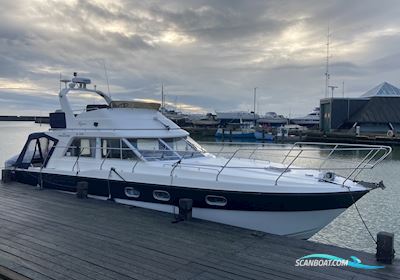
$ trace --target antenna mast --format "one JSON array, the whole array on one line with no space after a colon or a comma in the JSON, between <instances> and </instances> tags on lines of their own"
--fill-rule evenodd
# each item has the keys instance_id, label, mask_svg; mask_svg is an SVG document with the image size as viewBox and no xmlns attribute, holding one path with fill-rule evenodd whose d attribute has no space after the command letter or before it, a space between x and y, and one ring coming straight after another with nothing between
<instances>
[{"instance_id":1,"label":"antenna mast","mask_svg":"<svg viewBox=\"0 0 400 280\"><path fill-rule=\"evenodd\" d=\"M345 83L346 82L342 81L342 96L344 99L345 91Z\"/></svg>"},{"instance_id":2,"label":"antenna mast","mask_svg":"<svg viewBox=\"0 0 400 280\"><path fill-rule=\"evenodd\" d=\"M107 84L108 92L109 97L111 97L110 89L109 84L108 74L107 72L105 60L103 58L103 63L105 75Z\"/></svg>"},{"instance_id":3,"label":"antenna mast","mask_svg":"<svg viewBox=\"0 0 400 280\"><path fill-rule=\"evenodd\" d=\"M164 89L163 84L162 82L161 95L161 100L162 98L161 103L161 109L163 109L165 105L165 104Z\"/></svg>"},{"instance_id":4,"label":"antenna mast","mask_svg":"<svg viewBox=\"0 0 400 280\"><path fill-rule=\"evenodd\" d=\"M257 87L254 87L254 105L253 110L254 120L254 124L256 124L256 101L257 91Z\"/></svg>"},{"instance_id":5,"label":"antenna mast","mask_svg":"<svg viewBox=\"0 0 400 280\"><path fill-rule=\"evenodd\" d=\"M257 91L257 87L254 87L254 95L253 99L254 97L253 104L253 111L255 115L256 113L256 99Z\"/></svg>"},{"instance_id":6,"label":"antenna mast","mask_svg":"<svg viewBox=\"0 0 400 280\"><path fill-rule=\"evenodd\" d=\"M328 96L329 81L330 77L329 70L329 58L330 52L329 54L330 48L330 28L328 24L327 44L326 55L326 64L325 81L325 98L329 97Z\"/></svg>"}]
</instances>

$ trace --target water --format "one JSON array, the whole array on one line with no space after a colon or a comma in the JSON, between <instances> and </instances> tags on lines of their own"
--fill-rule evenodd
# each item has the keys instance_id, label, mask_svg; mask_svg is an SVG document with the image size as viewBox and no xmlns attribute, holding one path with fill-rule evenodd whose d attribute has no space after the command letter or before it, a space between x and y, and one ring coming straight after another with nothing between
<instances>
[{"instance_id":1,"label":"water","mask_svg":"<svg viewBox=\"0 0 400 280\"><path fill-rule=\"evenodd\" d=\"M3 167L6 160L15 155L20 153L24 145L29 134L33 132L39 132L48 130L48 125L40 125L33 122L8 122L0 121L0 166Z\"/></svg>"},{"instance_id":2,"label":"water","mask_svg":"<svg viewBox=\"0 0 400 280\"><path fill-rule=\"evenodd\" d=\"M387 188L384 190L378 189L371 192L357 202L358 207L363 217L374 236L380 231L394 232L398 241L400 238L400 147L394 149L392 156L373 169L361 174L360 179L377 182L383 179ZM314 241L375 253L375 245L363 225L353 205L330 224L310 239ZM30 122L0 122L1 139L0 142L0 165L4 167L4 161L14 155L20 152L25 142L28 135L33 132L44 131L48 129L48 125L41 125ZM398 252L400 251L400 243L396 241L395 246Z\"/></svg>"}]
</instances>

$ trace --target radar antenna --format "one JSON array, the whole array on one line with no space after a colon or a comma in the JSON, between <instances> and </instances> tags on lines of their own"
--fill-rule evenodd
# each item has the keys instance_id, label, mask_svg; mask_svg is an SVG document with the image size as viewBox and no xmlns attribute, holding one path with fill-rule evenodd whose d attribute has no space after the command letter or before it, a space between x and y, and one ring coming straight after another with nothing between
<instances>
[{"instance_id":1,"label":"radar antenna","mask_svg":"<svg viewBox=\"0 0 400 280\"><path fill-rule=\"evenodd\" d=\"M338 88L338 86L331 85L327 86L331 89L331 97L333 98L334 93L334 89Z\"/></svg>"}]
</instances>

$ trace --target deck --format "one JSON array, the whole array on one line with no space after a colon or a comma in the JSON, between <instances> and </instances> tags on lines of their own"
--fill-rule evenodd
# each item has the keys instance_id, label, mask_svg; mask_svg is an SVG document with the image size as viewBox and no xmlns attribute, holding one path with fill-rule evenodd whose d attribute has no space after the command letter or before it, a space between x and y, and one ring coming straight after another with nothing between
<instances>
[{"instance_id":1,"label":"deck","mask_svg":"<svg viewBox=\"0 0 400 280\"><path fill-rule=\"evenodd\" d=\"M81 200L70 194L52 190L39 190L31 186L13 183L0 186L0 279L54 279L101 280L116 279L120 280L137 279L238 279L362 279L400 279L400 263L397 259L394 264L379 270L365 270L346 267L294 267L295 260L305 255L315 253L333 254L347 259L353 255L361 259L363 263L372 265L376 263L373 255L342 248L266 234L199 220L172 223L174 215L138 208L129 207L111 202L91 199Z\"/></svg>"}]
</instances>

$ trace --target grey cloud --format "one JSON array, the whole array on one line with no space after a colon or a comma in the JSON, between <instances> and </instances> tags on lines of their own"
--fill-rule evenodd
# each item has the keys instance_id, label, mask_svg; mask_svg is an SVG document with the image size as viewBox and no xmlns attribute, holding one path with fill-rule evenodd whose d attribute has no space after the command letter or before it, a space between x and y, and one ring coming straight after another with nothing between
<instances>
[{"instance_id":1,"label":"grey cloud","mask_svg":"<svg viewBox=\"0 0 400 280\"><path fill-rule=\"evenodd\" d=\"M116 1L112 3L98 3L80 0L74 5L69 2L50 1L30 2L19 0L5 1L1 3L0 15L3 21L0 27L0 79L19 81L28 81L38 87L55 91L53 96L37 92L0 92L0 98L24 110L24 106L53 109L57 102L56 95L59 71L65 75L77 71L92 78L94 83L106 91L103 62L106 62L113 94L119 98L159 98L161 82L166 85L167 94L173 102L176 96L180 102L202 107L208 111L252 108L252 87L259 87L259 106L261 110L297 114L305 113L317 105L324 92L324 53L327 26L330 22L333 42L331 64L332 83L339 85L345 80L347 94L357 95L385 79L395 84L399 82L397 66L400 61L398 50L399 33L379 31L399 27L400 4L396 1L289 1L241 1L237 0L163 1ZM297 40L281 40L287 28L300 26L305 35ZM171 43L160 40L168 31L194 39L195 41ZM282 44L302 43L311 45L293 50Z\"/></svg>"}]
</instances>

